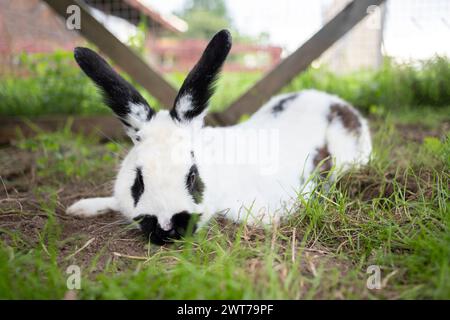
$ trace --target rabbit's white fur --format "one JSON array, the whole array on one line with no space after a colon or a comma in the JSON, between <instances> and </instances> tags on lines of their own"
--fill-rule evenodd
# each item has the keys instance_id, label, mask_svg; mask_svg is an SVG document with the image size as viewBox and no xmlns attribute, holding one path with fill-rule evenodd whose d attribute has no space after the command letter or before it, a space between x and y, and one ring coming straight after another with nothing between
<instances>
[{"instance_id":1,"label":"rabbit's white fur","mask_svg":"<svg viewBox=\"0 0 450 320\"><path fill-rule=\"evenodd\" d=\"M163 110L153 114L142 98L117 96L117 92L111 90L109 80L117 75L106 66L99 66L107 76L98 75L96 59L101 59L87 49L75 55L80 66L113 99L129 99L126 106L110 104L112 109L125 121L127 132L135 144L123 161L116 180L113 197L80 200L68 208L67 213L76 215L92 216L111 210L117 210L130 220L145 215L156 217L159 228L170 231L174 214L181 212L201 213L200 226L218 212L236 221L269 223L292 211L299 196L307 197L316 180L311 178L318 170L318 160L331 161L338 172L368 162L371 151L371 140L367 121L346 102L336 96L313 90L307 90L292 94L285 94L274 97L257 111L250 119L240 124L228 127L202 127L206 107L196 108L203 97L189 81L201 88L203 78L195 78L195 68L186 81L186 89L182 88L171 113ZM186 177L195 164L198 170L196 176L202 184L201 200L195 200L186 183ZM234 136L240 142L251 141L272 146L263 153L254 151L255 145L247 145L246 150L237 151L235 146L227 146L227 137ZM251 161L239 161L235 158L226 160L229 155L238 156L248 150ZM216 49L218 41L213 39L205 54ZM133 189L139 181L137 174L137 167L142 175L141 188ZM138 201L133 193L138 193Z\"/></svg>"},{"instance_id":2,"label":"rabbit's white fur","mask_svg":"<svg viewBox=\"0 0 450 320\"><path fill-rule=\"evenodd\" d=\"M226 128L206 128L202 130L216 131L237 130L239 134L254 134L254 130L266 130L278 138L276 150L277 158L270 170L263 170L267 165L263 156L256 157L257 162L250 165L232 165L222 164L198 166L207 186L215 186L205 190L205 211L209 216L217 212L225 210L227 216L235 220L245 219L249 222L259 221L268 222L290 212L300 196L308 197L310 189L314 187L314 180L310 179L315 169L314 158L320 148L327 146L337 170L341 170L367 163L371 152L371 141L367 122L352 108L361 123L361 129L358 135L344 127L340 120L329 122L330 105L349 105L337 97L314 90L306 90L298 93L296 97L285 104L285 110L275 116L272 111L274 104L289 95L280 95L273 98L267 103L247 121L241 124Z\"/></svg>"},{"instance_id":3,"label":"rabbit's white fur","mask_svg":"<svg viewBox=\"0 0 450 320\"><path fill-rule=\"evenodd\" d=\"M167 111L161 111L138 132L141 141L132 148L123 162L116 181L113 198L98 198L81 200L68 209L68 213L82 215L93 215L110 210L118 210L131 219L143 213L151 213L157 215L161 225L168 224L172 215L183 210L202 213L202 221L206 222L213 215L220 212L234 220L246 219L249 223L261 220L267 222L289 212L299 195L308 196L308 192L314 185L314 180L309 179L315 170L314 158L320 148L327 146L337 170L368 163L371 151L371 140L367 122L356 110L352 109L362 125L358 134L344 127L343 122L338 118L334 121L329 122L330 107L337 104L351 108L348 103L333 95L314 90L306 90L298 93L295 99L286 102L285 109L275 116L272 110L275 104L288 95L280 95L273 98L256 112L249 120L231 127L200 127L197 122L182 124L174 122ZM197 136L207 136L211 138L205 142L209 145L223 147L220 143L211 139L222 139L226 134L231 135L228 131L234 131L246 141L245 134L255 134L255 130L266 129L278 139L278 158L271 172L262 170L266 165L265 158L259 157L252 164L206 163L198 159L197 164L205 189L202 203L195 205L187 191L183 179L191 164L190 158L171 165L174 161L172 152L176 149L190 150L191 145L195 154L203 154L194 148L208 149L206 145L193 143ZM148 176L144 176L145 187L150 191L138 202L138 207L134 207L130 189L135 179L135 167L143 167Z\"/></svg>"}]
</instances>

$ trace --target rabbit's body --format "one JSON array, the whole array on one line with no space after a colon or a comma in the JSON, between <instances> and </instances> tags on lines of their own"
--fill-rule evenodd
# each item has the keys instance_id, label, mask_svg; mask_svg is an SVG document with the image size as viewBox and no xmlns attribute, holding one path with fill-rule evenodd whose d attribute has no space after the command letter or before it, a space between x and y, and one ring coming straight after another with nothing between
<instances>
[{"instance_id":1,"label":"rabbit's body","mask_svg":"<svg viewBox=\"0 0 450 320\"><path fill-rule=\"evenodd\" d=\"M226 216L235 220L258 221L268 222L290 212L300 194L306 198L315 180L310 178L317 171L329 170L332 164L337 171L367 163L371 152L371 141L367 123L354 108L338 97L314 90L306 90L301 92L280 95L273 98L256 112L249 120L234 126L222 128L203 128L207 135L218 137L208 142L221 150L226 150L226 146L222 149L224 137L238 137L242 144L238 152L249 151L239 160L240 154L233 155L221 163L203 164L200 160L199 171L206 185L204 197L205 214L209 216L222 211ZM256 135L257 146L251 145ZM342 117L352 117L350 121ZM352 127L347 123L351 121Z\"/></svg>"},{"instance_id":2,"label":"rabbit's body","mask_svg":"<svg viewBox=\"0 0 450 320\"><path fill-rule=\"evenodd\" d=\"M367 123L355 109L338 97L312 90L280 95L273 98L249 119L241 124L222 128L203 127L203 119L214 88L214 82L231 47L231 35L224 29L215 35L208 45L199 61L184 81L170 111L155 112L138 92L109 66L107 62L90 49L78 47L75 51L75 59L82 69L102 90L107 104L118 116L134 144L122 164L117 177L113 197L82 199L68 208L67 213L82 216L94 216L110 210L119 211L130 220L138 221L141 228L153 243L162 244L181 237L187 232L189 225L199 226L205 224L215 213L221 213L234 220L269 223L292 211L299 196L308 197L317 180L317 175L325 175L334 167L331 176L352 166L364 164L369 160L371 149L370 135Z\"/></svg>"}]
</instances>

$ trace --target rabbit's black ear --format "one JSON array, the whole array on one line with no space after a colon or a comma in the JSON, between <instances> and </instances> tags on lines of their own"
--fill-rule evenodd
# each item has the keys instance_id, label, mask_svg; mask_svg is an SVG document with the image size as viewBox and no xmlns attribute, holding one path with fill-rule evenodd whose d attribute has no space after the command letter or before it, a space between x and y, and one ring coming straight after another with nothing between
<instances>
[{"instance_id":1,"label":"rabbit's black ear","mask_svg":"<svg viewBox=\"0 0 450 320\"><path fill-rule=\"evenodd\" d=\"M175 100L174 106L170 113L172 118L178 121L189 121L201 114L205 110L214 91L214 85L220 70L231 48L232 40L230 33L226 30L222 30L215 35L209 43L197 64L190 72L181 87Z\"/></svg>"},{"instance_id":2,"label":"rabbit's black ear","mask_svg":"<svg viewBox=\"0 0 450 320\"><path fill-rule=\"evenodd\" d=\"M115 113L126 128L127 133L133 138L135 133L140 129L143 124L151 119L154 114L154 111L136 89L116 72L111 67L103 58L93 51L87 48L77 47L74 51L74 56L76 61L81 68L94 82L102 91L105 102Z\"/></svg>"}]
</instances>

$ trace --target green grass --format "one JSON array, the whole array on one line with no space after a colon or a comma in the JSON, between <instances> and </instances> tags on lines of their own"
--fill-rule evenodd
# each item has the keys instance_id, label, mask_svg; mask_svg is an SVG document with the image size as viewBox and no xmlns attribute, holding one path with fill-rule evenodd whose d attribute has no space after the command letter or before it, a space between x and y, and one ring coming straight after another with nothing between
<instances>
[{"instance_id":1,"label":"green grass","mask_svg":"<svg viewBox=\"0 0 450 320\"><path fill-rule=\"evenodd\" d=\"M223 299L343 299L408 299L413 298L450 299L450 260L449 163L450 145L449 131L438 137L426 137L423 143L405 139L396 128L397 119L407 117L407 124L414 124L419 117L402 113L387 116L371 122L377 128L374 137L374 159L366 168L348 173L326 191L320 185L308 202L299 197L301 209L278 225L263 230L216 220L193 236L171 246L159 247L147 244L126 226L115 227L109 236L101 237L99 230L111 228L109 221L96 220L86 223L75 235L66 233L66 227L81 221L64 216L63 210L73 199L74 193L95 190L94 186L103 184L113 178L114 170L126 148L113 143L99 144L95 137L86 137L72 134L68 126L63 132L38 134L35 138L21 140L17 146L23 152L32 152L36 157L35 174L37 181L30 190L16 194L10 193L0 204L1 215L12 216L24 222L39 213L45 223L31 232L19 226L0 221L0 298L62 298L66 292L67 265L80 264L82 273L81 289L76 296L83 299ZM381 266L383 287L379 290L370 290L366 288L367 268L371 265ZM428 125L435 129L444 118L448 122L448 113L441 112L439 117L429 119ZM82 247L94 236L98 248ZM115 245L131 238L134 244L120 247ZM6 177L1 180L7 185L18 177ZM89 226L97 226L96 231L87 231ZM122 256L113 255L117 250ZM134 253L126 248L140 251Z\"/></svg>"},{"instance_id":2,"label":"green grass","mask_svg":"<svg viewBox=\"0 0 450 320\"><path fill-rule=\"evenodd\" d=\"M323 67L319 69L309 69L297 77L281 91L285 92L298 91L303 89L314 88L339 95L367 113L382 114L388 111L398 111L404 109L419 110L423 109L431 111L442 108L448 108L450 97L450 62L448 58L436 57L432 59L411 64L396 64L388 58L380 69L375 71L364 70L344 75L335 75ZM57 114L102 114L111 112L102 102L101 97L92 83L79 69L74 62L71 52L59 51L53 54L22 55L19 59L22 68L27 74L23 76L2 75L0 79L0 115L13 116L39 116ZM216 92L211 101L211 111L222 111L262 77L262 73L223 73L219 79ZM174 73L166 75L167 79L176 88L180 88L186 74ZM133 83L155 109L161 108L160 103L141 87Z\"/></svg>"},{"instance_id":3,"label":"green grass","mask_svg":"<svg viewBox=\"0 0 450 320\"><path fill-rule=\"evenodd\" d=\"M313 88L336 94L347 100L359 108L368 112L376 113L384 111L399 111L405 108L413 110L428 107L438 108L447 107L450 100L450 62L447 58L438 56L428 60L419 61L414 64L396 64L387 57L379 70L363 70L344 75L337 75L327 70L326 66L318 69L311 69L295 78L283 91L294 91L300 88Z\"/></svg>"},{"instance_id":4,"label":"green grass","mask_svg":"<svg viewBox=\"0 0 450 320\"><path fill-rule=\"evenodd\" d=\"M100 96L95 88L76 66L70 53L60 51L50 55L45 54L25 55L20 56L19 61L26 73L22 76L5 75L1 76L0 87L0 114L15 116L32 116L58 114L86 114L107 113L108 109L103 106Z\"/></svg>"},{"instance_id":5,"label":"green grass","mask_svg":"<svg viewBox=\"0 0 450 320\"><path fill-rule=\"evenodd\" d=\"M21 55L19 61L26 72L23 76L9 75L0 75L0 115L9 116L24 116L29 117L53 115L84 115L107 114L112 111L103 104L101 95L88 77L76 66L71 52L58 51L52 54ZM262 75L258 73L250 73L242 75L235 73L225 73L218 82L218 90L211 103L211 110L216 111L222 110L247 89ZM131 80L127 75L123 74L141 93L154 109L161 109L160 103L138 84ZM186 75L182 73L167 74L167 80L176 88L180 87Z\"/></svg>"},{"instance_id":6,"label":"green grass","mask_svg":"<svg viewBox=\"0 0 450 320\"><path fill-rule=\"evenodd\" d=\"M33 127L36 132L35 137L28 139L22 137L17 144L18 148L29 151L38 155L35 159L36 172L39 179L52 179L57 176L60 183L64 183L72 179L82 180L86 178L94 173L104 165L113 165L117 160L115 156L121 147L112 141L103 145L99 146L96 137L79 135L74 135L71 130L72 121L70 118L62 130L55 132L46 132L35 126L30 121L29 125Z\"/></svg>"}]
</instances>

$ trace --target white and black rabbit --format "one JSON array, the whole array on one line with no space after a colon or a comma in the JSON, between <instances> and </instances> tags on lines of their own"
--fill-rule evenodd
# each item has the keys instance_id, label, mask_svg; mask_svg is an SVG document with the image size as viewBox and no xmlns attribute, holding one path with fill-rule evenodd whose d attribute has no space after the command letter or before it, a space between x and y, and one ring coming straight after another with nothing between
<instances>
[{"instance_id":1,"label":"white and black rabbit","mask_svg":"<svg viewBox=\"0 0 450 320\"><path fill-rule=\"evenodd\" d=\"M78 64L103 92L106 103L120 119L134 144L122 163L115 184L113 197L82 199L66 209L68 214L90 217L112 210L120 212L131 221L138 221L141 228L153 243L162 244L182 237L194 220L194 229L203 225L215 214L220 213L231 219L253 224L258 222L269 223L290 212L299 196L307 197L317 180L309 178L316 173L322 174L334 167L334 172L342 172L350 167L367 163L371 153L371 139L367 122L350 104L335 96L313 90L309 90L275 96L246 121L230 127L204 127L203 122L207 107L214 90L214 83L231 47L231 37L228 31L222 30L213 37L197 64L188 75L180 89L171 110L155 112L138 92L109 66L98 54L87 48L76 48L74 54Z\"/></svg>"}]
</instances>

